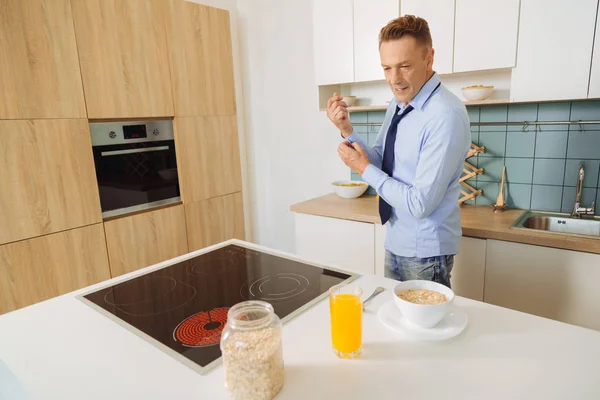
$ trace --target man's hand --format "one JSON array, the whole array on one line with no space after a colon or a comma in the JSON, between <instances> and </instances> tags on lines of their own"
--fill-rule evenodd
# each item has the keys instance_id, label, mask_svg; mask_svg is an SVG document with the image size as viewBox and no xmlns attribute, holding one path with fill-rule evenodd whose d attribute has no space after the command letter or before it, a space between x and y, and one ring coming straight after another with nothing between
<instances>
[{"instance_id":1,"label":"man's hand","mask_svg":"<svg viewBox=\"0 0 600 400\"><path fill-rule=\"evenodd\" d=\"M359 143L350 143L346 141L339 144L338 153L340 157L344 163L358 174L363 175L365 169L370 163L367 155L365 151Z\"/></svg>"},{"instance_id":2,"label":"man's hand","mask_svg":"<svg viewBox=\"0 0 600 400\"><path fill-rule=\"evenodd\" d=\"M349 119L349 114L347 110L347 105L342 99L344 98L337 93L333 93L335 94L328 100L327 107L327 115L328 117L340 131L345 138L349 136L352 133L353 129Z\"/></svg>"}]
</instances>

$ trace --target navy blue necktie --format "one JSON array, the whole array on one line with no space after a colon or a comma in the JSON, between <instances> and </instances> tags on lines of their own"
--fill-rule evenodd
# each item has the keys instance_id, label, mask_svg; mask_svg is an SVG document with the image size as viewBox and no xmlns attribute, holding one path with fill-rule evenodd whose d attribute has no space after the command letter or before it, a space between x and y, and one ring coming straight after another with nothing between
<instances>
[{"instance_id":1,"label":"navy blue necktie","mask_svg":"<svg viewBox=\"0 0 600 400\"><path fill-rule=\"evenodd\" d=\"M398 124L405 116L413 110L413 106L408 105L399 116L399 106L396 107L396 112L391 122L387 133L382 163L382 170L391 177L393 177L394 159L394 150L397 133ZM379 202L379 212L382 225L388 221L391 215L392 208L380 195Z\"/></svg>"}]
</instances>

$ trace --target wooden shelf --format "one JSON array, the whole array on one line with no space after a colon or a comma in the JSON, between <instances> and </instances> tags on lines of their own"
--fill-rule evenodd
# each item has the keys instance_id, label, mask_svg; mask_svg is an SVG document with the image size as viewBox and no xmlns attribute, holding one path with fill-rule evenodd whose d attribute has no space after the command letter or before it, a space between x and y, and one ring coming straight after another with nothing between
<instances>
[{"instance_id":1,"label":"wooden shelf","mask_svg":"<svg viewBox=\"0 0 600 400\"><path fill-rule=\"evenodd\" d=\"M509 99L487 99L489 100L475 101L466 101L462 102L467 106L478 105L505 104L511 103ZM356 106L348 107L348 111L353 112L376 111L387 110L388 105L375 105L371 106ZM322 111L326 111L323 108Z\"/></svg>"}]
</instances>

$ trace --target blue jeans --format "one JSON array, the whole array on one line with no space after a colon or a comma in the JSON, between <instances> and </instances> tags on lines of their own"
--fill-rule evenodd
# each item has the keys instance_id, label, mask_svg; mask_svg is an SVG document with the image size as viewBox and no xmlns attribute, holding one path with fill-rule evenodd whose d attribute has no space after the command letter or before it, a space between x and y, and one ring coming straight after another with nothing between
<instances>
[{"instance_id":1,"label":"blue jeans","mask_svg":"<svg viewBox=\"0 0 600 400\"><path fill-rule=\"evenodd\" d=\"M385 276L399 281L414 280L428 280L440 283L450 288L451 286L450 280L452 267L454 262L454 255L447 255L424 258L418 258L398 256L386 250L385 259Z\"/></svg>"}]
</instances>

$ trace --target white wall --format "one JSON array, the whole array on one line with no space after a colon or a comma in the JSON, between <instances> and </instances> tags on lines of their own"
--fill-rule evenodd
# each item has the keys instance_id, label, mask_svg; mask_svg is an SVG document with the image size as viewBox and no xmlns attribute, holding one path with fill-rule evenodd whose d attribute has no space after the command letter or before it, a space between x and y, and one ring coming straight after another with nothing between
<instances>
[{"instance_id":1,"label":"white wall","mask_svg":"<svg viewBox=\"0 0 600 400\"><path fill-rule=\"evenodd\" d=\"M289 209L292 204L331 192L330 183L335 179L349 179L349 170L338 158L337 147L341 140L337 131L329 121L324 112L318 111L318 89L314 82L312 40L312 2L308 0L295 1L281 0L239 0L237 4L239 38L243 87L247 160L246 174L248 181L249 206L254 242L285 251L294 251L294 235L293 216Z\"/></svg>"}]
</instances>

